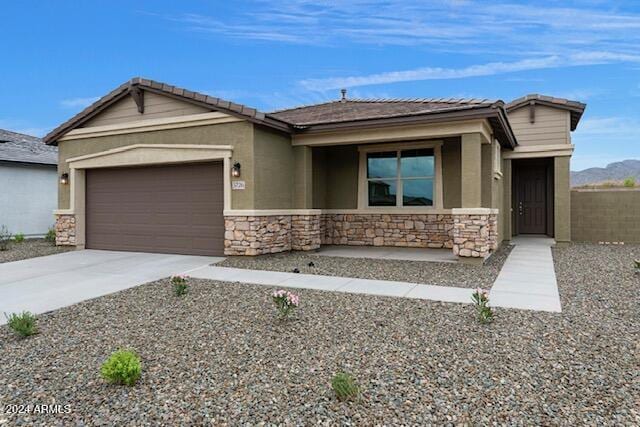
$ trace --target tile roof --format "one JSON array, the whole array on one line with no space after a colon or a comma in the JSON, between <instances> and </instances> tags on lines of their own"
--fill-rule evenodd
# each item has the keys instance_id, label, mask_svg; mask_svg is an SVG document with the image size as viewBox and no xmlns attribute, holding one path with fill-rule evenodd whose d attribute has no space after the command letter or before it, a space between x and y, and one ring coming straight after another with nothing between
<instances>
[{"instance_id":1,"label":"tile roof","mask_svg":"<svg viewBox=\"0 0 640 427\"><path fill-rule=\"evenodd\" d=\"M311 105L275 111L267 115L297 126L305 126L352 121L395 117L465 110L496 105L503 105L500 101L484 99L440 98L420 98L416 99L346 99Z\"/></svg>"},{"instance_id":2,"label":"tile roof","mask_svg":"<svg viewBox=\"0 0 640 427\"><path fill-rule=\"evenodd\" d=\"M56 165L58 157L57 154L57 148L49 146L43 143L42 139L32 136L0 129L0 161L39 164Z\"/></svg>"},{"instance_id":3,"label":"tile roof","mask_svg":"<svg viewBox=\"0 0 640 427\"><path fill-rule=\"evenodd\" d=\"M571 129L572 131L576 129L577 125L583 114L586 107L586 104L576 101L569 100L564 98L560 98L537 94L530 94L509 102L506 106L507 111L512 111L532 103L537 104L546 105L554 108L558 108L570 111L571 115Z\"/></svg>"},{"instance_id":4,"label":"tile roof","mask_svg":"<svg viewBox=\"0 0 640 427\"><path fill-rule=\"evenodd\" d=\"M263 113L254 108L197 92L145 78L135 77L116 88L53 130L42 139L48 144L55 144L58 138L81 124L101 111L129 94L134 88L138 88L166 95L209 108L213 111L220 111L252 121L288 131L288 125L276 119L267 116Z\"/></svg>"}]
</instances>

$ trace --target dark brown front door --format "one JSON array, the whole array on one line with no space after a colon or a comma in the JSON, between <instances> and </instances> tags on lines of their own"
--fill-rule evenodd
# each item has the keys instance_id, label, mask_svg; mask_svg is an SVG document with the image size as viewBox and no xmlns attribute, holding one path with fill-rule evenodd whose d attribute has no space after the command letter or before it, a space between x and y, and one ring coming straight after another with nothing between
<instances>
[{"instance_id":1,"label":"dark brown front door","mask_svg":"<svg viewBox=\"0 0 640 427\"><path fill-rule=\"evenodd\" d=\"M543 164L532 164L521 167L517 172L517 194L516 215L518 223L518 232L521 234L545 234L547 230L547 167Z\"/></svg>"},{"instance_id":2,"label":"dark brown front door","mask_svg":"<svg viewBox=\"0 0 640 427\"><path fill-rule=\"evenodd\" d=\"M98 249L198 255L222 255L224 250L223 185L223 168L221 162L148 167L93 169L86 172L86 248Z\"/></svg>"}]
</instances>

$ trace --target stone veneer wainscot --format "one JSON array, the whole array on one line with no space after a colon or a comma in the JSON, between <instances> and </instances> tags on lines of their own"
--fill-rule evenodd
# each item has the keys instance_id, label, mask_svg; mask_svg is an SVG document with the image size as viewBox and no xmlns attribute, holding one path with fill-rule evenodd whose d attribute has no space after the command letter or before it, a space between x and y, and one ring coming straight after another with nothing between
<instances>
[{"instance_id":1,"label":"stone veneer wainscot","mask_svg":"<svg viewBox=\"0 0 640 427\"><path fill-rule=\"evenodd\" d=\"M498 246L498 238L497 213L487 213L485 214L454 214L453 253L457 256L464 258L487 258Z\"/></svg>"},{"instance_id":2,"label":"stone veneer wainscot","mask_svg":"<svg viewBox=\"0 0 640 427\"><path fill-rule=\"evenodd\" d=\"M56 216L55 230L56 234L56 245L63 246L76 246L76 220L75 215L71 214L60 214Z\"/></svg>"}]
</instances>

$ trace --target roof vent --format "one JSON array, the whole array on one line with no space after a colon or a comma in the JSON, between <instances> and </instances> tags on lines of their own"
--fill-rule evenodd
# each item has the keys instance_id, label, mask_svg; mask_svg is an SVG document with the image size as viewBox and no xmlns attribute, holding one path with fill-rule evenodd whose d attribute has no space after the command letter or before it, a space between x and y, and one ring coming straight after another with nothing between
<instances>
[{"instance_id":1,"label":"roof vent","mask_svg":"<svg viewBox=\"0 0 640 427\"><path fill-rule=\"evenodd\" d=\"M346 100L347 89L346 88L342 88L340 92L341 92L341 97L340 101L343 102L347 101Z\"/></svg>"}]
</instances>

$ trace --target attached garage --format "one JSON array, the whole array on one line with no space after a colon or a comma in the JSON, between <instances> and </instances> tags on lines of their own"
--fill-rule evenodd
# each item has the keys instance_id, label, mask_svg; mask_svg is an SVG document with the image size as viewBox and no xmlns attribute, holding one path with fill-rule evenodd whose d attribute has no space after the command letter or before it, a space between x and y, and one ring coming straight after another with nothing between
<instances>
[{"instance_id":1,"label":"attached garage","mask_svg":"<svg viewBox=\"0 0 640 427\"><path fill-rule=\"evenodd\" d=\"M220 256L224 251L224 221L223 162L208 162L204 163L185 163L174 165L86 169L86 248L95 249Z\"/></svg>"}]
</instances>

